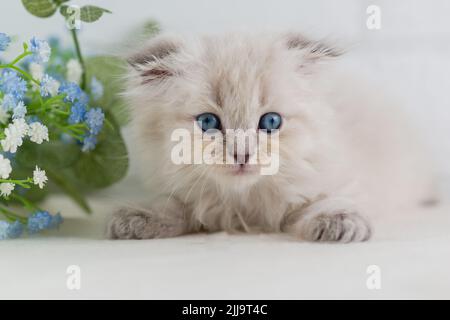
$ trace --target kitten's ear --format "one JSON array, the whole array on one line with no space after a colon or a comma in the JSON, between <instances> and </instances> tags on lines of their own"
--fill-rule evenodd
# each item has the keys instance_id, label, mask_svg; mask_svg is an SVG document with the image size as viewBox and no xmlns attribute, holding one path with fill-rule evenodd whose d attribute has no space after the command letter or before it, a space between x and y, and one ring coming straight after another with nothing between
<instances>
[{"instance_id":1,"label":"kitten's ear","mask_svg":"<svg viewBox=\"0 0 450 320\"><path fill-rule=\"evenodd\" d=\"M136 70L142 78L142 84L153 82L155 80L160 80L174 75L175 71L170 62L171 57L178 52L181 47L181 40L167 36L158 36L147 43L138 51L128 57L127 60L130 66Z\"/></svg>"},{"instance_id":2,"label":"kitten's ear","mask_svg":"<svg viewBox=\"0 0 450 320\"><path fill-rule=\"evenodd\" d=\"M291 33L284 36L283 39L284 44L288 50L296 51L301 59L301 63L300 67L302 68L318 63L334 59L341 56L345 51L322 41L313 41L300 34L296 33Z\"/></svg>"}]
</instances>

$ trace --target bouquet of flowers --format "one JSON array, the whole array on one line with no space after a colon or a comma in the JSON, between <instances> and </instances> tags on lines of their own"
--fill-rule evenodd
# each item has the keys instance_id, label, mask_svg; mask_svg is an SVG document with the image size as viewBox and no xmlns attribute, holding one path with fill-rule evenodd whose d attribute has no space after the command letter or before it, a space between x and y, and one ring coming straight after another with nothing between
<instances>
[{"instance_id":1,"label":"bouquet of flowers","mask_svg":"<svg viewBox=\"0 0 450 320\"><path fill-rule=\"evenodd\" d=\"M3 61L1 54L9 48L13 38L0 31L0 234L0 239L20 237L24 232L31 234L58 227L62 221L61 214L51 214L39 206L39 201L52 192L64 192L80 205L87 212L91 211L84 197L85 192L108 186L120 180L126 173L128 166L127 152L119 127L126 122L127 116L121 100L117 95L120 89L119 77L124 63L115 57L101 56L86 58L82 56L75 27L71 31L75 50L63 48L57 39L47 41L34 37L23 44L21 52L11 61ZM35 16L48 17L59 11L67 22L72 18L70 5L64 4L68 0L22 0L26 9ZM92 6L77 8L80 21L94 22L109 10Z\"/></svg>"}]
</instances>

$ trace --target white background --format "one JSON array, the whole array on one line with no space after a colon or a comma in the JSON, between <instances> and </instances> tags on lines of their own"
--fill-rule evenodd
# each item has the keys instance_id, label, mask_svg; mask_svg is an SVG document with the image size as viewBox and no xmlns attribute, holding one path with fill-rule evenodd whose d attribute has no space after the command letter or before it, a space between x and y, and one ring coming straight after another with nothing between
<instances>
[{"instance_id":1,"label":"white background","mask_svg":"<svg viewBox=\"0 0 450 320\"><path fill-rule=\"evenodd\" d=\"M83 1L79 0L70 2L81 5L93 4L110 9L114 13L104 17L93 25L87 24L82 25L81 40L84 50L91 53L116 53L121 51L125 38L138 26L150 18L157 19L165 31L181 33L205 33L242 30L252 31L299 30L318 37L331 37L353 47L355 63L371 77L385 84L384 88L402 98L410 114L417 119L418 129L422 131L437 161L436 172L446 175L450 174L450 100L450 21L450 2L445 0L426 1L422 0L371 1L351 0L334 1L330 0L301 1L297 0L155 0L97 0ZM61 17L56 15L49 19L38 19L26 13L19 0L2 0L2 11L0 18L0 31L19 36L23 41L33 35L40 37L56 35L69 39ZM366 26L366 10L369 4L379 5L382 13L382 30L368 30Z\"/></svg>"}]
</instances>

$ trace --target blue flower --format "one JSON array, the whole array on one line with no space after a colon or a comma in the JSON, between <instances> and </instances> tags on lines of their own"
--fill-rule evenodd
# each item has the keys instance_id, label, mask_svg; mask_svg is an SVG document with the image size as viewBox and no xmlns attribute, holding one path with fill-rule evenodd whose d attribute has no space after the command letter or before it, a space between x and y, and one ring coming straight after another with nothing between
<instances>
[{"instance_id":1,"label":"blue flower","mask_svg":"<svg viewBox=\"0 0 450 320\"><path fill-rule=\"evenodd\" d=\"M30 234L36 233L43 230L48 229L54 229L58 228L63 221L63 219L60 213L52 216L49 212L45 211L37 211L31 215L28 219L28 223L27 227Z\"/></svg>"},{"instance_id":2,"label":"blue flower","mask_svg":"<svg viewBox=\"0 0 450 320\"><path fill-rule=\"evenodd\" d=\"M57 215L53 215L50 224L49 229L55 229L59 228L60 224L64 223L63 222L63 219L60 213L55 214Z\"/></svg>"},{"instance_id":3,"label":"blue flower","mask_svg":"<svg viewBox=\"0 0 450 320\"><path fill-rule=\"evenodd\" d=\"M3 98L2 103L2 107L7 111L12 109L17 105L17 101L15 97L11 94L6 94Z\"/></svg>"},{"instance_id":4,"label":"blue flower","mask_svg":"<svg viewBox=\"0 0 450 320\"><path fill-rule=\"evenodd\" d=\"M44 40L40 40L35 37L33 37L30 41L30 51L33 53L32 60L37 63L43 63L48 62L50 57L51 51L51 49L48 43Z\"/></svg>"},{"instance_id":5,"label":"blue flower","mask_svg":"<svg viewBox=\"0 0 450 320\"><path fill-rule=\"evenodd\" d=\"M68 119L69 124L74 124L82 122L84 120L86 112L86 108L84 104L80 102L76 102L76 103L72 105L70 115Z\"/></svg>"},{"instance_id":6,"label":"blue flower","mask_svg":"<svg viewBox=\"0 0 450 320\"><path fill-rule=\"evenodd\" d=\"M25 80L18 76L16 72L8 70L4 70L1 75L0 80L0 90L6 94L10 94L17 100L22 100L27 89L27 84Z\"/></svg>"},{"instance_id":7,"label":"blue flower","mask_svg":"<svg viewBox=\"0 0 450 320\"><path fill-rule=\"evenodd\" d=\"M95 135L89 135L85 137L83 141L82 152L87 152L95 149L97 143L97 139Z\"/></svg>"},{"instance_id":8,"label":"blue flower","mask_svg":"<svg viewBox=\"0 0 450 320\"><path fill-rule=\"evenodd\" d=\"M0 221L0 240L3 240L8 238L8 233L9 223L5 221Z\"/></svg>"},{"instance_id":9,"label":"blue flower","mask_svg":"<svg viewBox=\"0 0 450 320\"><path fill-rule=\"evenodd\" d=\"M67 82L69 83L63 83L59 88L59 94L65 94L66 96L64 99L65 102L70 102L75 103L73 102L78 101L84 104L86 104L90 101L86 93L82 91L82 90L77 84L72 82Z\"/></svg>"},{"instance_id":10,"label":"blue flower","mask_svg":"<svg viewBox=\"0 0 450 320\"><path fill-rule=\"evenodd\" d=\"M15 221L9 225L7 232L9 238L17 238L21 236L23 232L23 225L19 221Z\"/></svg>"},{"instance_id":11,"label":"blue flower","mask_svg":"<svg viewBox=\"0 0 450 320\"><path fill-rule=\"evenodd\" d=\"M94 100L98 100L102 98L104 93L104 88L101 82L95 77L94 76L91 80L91 86L90 84L91 89L91 93L94 99Z\"/></svg>"},{"instance_id":12,"label":"blue flower","mask_svg":"<svg viewBox=\"0 0 450 320\"><path fill-rule=\"evenodd\" d=\"M9 45L11 41L10 37L8 36L4 33L0 33L0 51L5 51Z\"/></svg>"},{"instance_id":13,"label":"blue flower","mask_svg":"<svg viewBox=\"0 0 450 320\"><path fill-rule=\"evenodd\" d=\"M102 129L105 116L101 108L91 108L86 114L85 120L88 127L91 133L95 135L99 133Z\"/></svg>"},{"instance_id":14,"label":"blue flower","mask_svg":"<svg viewBox=\"0 0 450 320\"><path fill-rule=\"evenodd\" d=\"M51 225L52 220L52 216L46 211L38 211L34 213L28 218L28 223L27 227L29 233L36 233L43 230L48 229Z\"/></svg>"},{"instance_id":15,"label":"blue flower","mask_svg":"<svg viewBox=\"0 0 450 320\"><path fill-rule=\"evenodd\" d=\"M77 84L70 82L69 83L65 83L60 86L59 90L59 94L64 94L66 95L64 99L65 102L73 102L78 99L81 94L81 89Z\"/></svg>"},{"instance_id":16,"label":"blue flower","mask_svg":"<svg viewBox=\"0 0 450 320\"><path fill-rule=\"evenodd\" d=\"M23 102L24 101L19 101L19 103L14 107L13 112L13 119L24 118L27 112L27 109Z\"/></svg>"},{"instance_id":17,"label":"blue flower","mask_svg":"<svg viewBox=\"0 0 450 320\"><path fill-rule=\"evenodd\" d=\"M23 231L23 225L18 221L16 221L12 223L10 223L6 221L0 221L0 240L4 240L9 238L11 239L20 237Z\"/></svg>"}]
</instances>

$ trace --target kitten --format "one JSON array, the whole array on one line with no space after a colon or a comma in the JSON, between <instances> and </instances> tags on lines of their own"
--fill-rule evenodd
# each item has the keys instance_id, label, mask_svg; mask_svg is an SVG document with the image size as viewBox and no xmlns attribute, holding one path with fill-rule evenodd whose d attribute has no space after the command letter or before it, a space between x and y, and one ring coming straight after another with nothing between
<instances>
[{"instance_id":1,"label":"kitten","mask_svg":"<svg viewBox=\"0 0 450 320\"><path fill-rule=\"evenodd\" d=\"M388 205L405 201L415 205L423 197L428 186L427 174L418 157L408 135L403 132L394 107L347 77L327 72L326 63L338 59L342 52L319 41L312 41L299 34L291 33L271 36L237 35L210 36L190 40L164 35L152 39L128 60L130 65L125 95L132 108L132 124L142 177L149 187L150 206L146 209L122 208L114 214L108 226L108 236L113 239L143 239L172 237L203 231L286 232L302 240L351 242L368 240L373 232L368 217L379 217L388 212ZM219 137L213 144L222 147L223 153L215 152L213 158L221 160L230 154L234 163L196 164L176 164L173 160L173 134L178 128L191 133L192 146L206 146L200 128L214 129ZM253 129L257 134L275 137L273 156L278 156L279 166L275 174L263 175L260 170L263 166L257 155L259 146L245 142L244 150L229 145L225 129Z\"/></svg>"}]
</instances>

